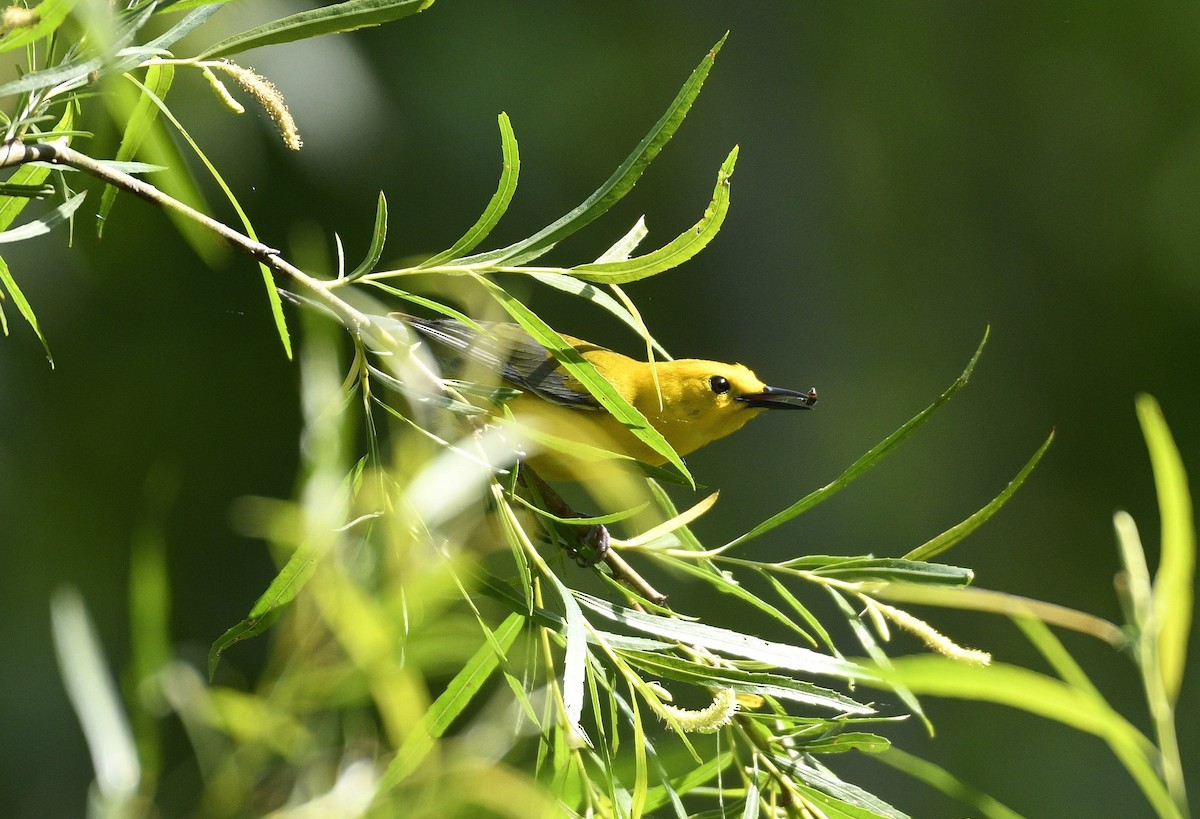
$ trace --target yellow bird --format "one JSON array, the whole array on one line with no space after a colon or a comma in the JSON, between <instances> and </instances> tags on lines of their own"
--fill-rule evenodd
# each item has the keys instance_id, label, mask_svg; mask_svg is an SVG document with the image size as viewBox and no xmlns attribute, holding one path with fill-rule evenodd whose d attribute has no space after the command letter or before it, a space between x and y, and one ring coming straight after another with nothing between
<instances>
[{"instance_id":1,"label":"yellow bird","mask_svg":"<svg viewBox=\"0 0 1200 819\"><path fill-rule=\"evenodd\" d=\"M479 322L482 332L454 319L425 319L405 314L392 314L408 323L420 336L433 342L435 358L448 373L487 373L522 391L522 395L507 403L518 420L557 436L623 454L655 467L667 460L633 435L627 427L607 412L582 384L561 367L551 353L516 324ZM747 366L695 359L643 362L570 336L562 337L659 431L681 457L742 427L745 423L769 409L811 409L818 399L815 388L805 392L767 386ZM563 453L547 450L528 459L528 464L544 477L556 480L576 480L588 474L588 465Z\"/></svg>"}]
</instances>

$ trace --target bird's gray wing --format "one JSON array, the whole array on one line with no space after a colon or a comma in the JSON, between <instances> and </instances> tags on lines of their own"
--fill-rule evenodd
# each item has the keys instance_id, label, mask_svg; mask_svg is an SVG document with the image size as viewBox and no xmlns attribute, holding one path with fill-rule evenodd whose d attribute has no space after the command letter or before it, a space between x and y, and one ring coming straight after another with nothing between
<instances>
[{"instance_id":1,"label":"bird's gray wing","mask_svg":"<svg viewBox=\"0 0 1200 819\"><path fill-rule=\"evenodd\" d=\"M480 322L483 333L461 322L451 319L425 319L405 315L405 321L424 338L434 342L434 355L443 368L452 373L461 371L467 362L475 362L488 372L499 373L504 381L523 390L529 391L552 403L575 408L598 409L601 405L578 381L559 368L558 363L547 350L520 327L511 323Z\"/></svg>"}]
</instances>

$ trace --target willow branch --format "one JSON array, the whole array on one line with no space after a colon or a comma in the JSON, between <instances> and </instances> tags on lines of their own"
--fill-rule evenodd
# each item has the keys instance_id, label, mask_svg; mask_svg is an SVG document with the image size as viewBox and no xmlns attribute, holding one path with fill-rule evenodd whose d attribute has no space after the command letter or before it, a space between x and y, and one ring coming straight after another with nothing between
<instances>
[{"instance_id":1,"label":"willow branch","mask_svg":"<svg viewBox=\"0 0 1200 819\"><path fill-rule=\"evenodd\" d=\"M248 236L170 196L154 186L73 149L63 140L28 144L15 140L0 144L0 168L40 162L71 167L94 176L104 182L203 226L235 248L244 252L282 277L308 293L319 303L333 312L349 329L358 334L370 325L369 318L330 291L329 283L304 273L281 256L279 251Z\"/></svg>"}]
</instances>

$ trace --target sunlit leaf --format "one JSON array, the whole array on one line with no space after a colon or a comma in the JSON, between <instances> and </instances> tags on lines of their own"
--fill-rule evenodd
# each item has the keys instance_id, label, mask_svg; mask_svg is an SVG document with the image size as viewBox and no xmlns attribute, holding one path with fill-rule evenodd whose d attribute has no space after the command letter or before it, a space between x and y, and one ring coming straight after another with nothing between
<instances>
[{"instance_id":1,"label":"sunlit leaf","mask_svg":"<svg viewBox=\"0 0 1200 819\"><path fill-rule=\"evenodd\" d=\"M54 32L65 20L75 4L77 0L45 0L27 11L37 20L33 25L8 31L0 40L0 53L4 53L40 39Z\"/></svg>"},{"instance_id":2,"label":"sunlit leaf","mask_svg":"<svg viewBox=\"0 0 1200 819\"><path fill-rule=\"evenodd\" d=\"M713 198L699 222L668 244L650 253L627 260L586 264L572 268L572 274L587 281L617 284L636 281L676 267L699 253L718 233L729 207L729 179L733 172L738 152L736 146L726 158L719 172Z\"/></svg>"},{"instance_id":3,"label":"sunlit leaf","mask_svg":"<svg viewBox=\"0 0 1200 819\"><path fill-rule=\"evenodd\" d=\"M0 244L23 241L47 234L57 225L69 219L82 203L86 196L86 192L81 192L57 206L49 213L37 219L8 230L0 231Z\"/></svg>"},{"instance_id":4,"label":"sunlit leaf","mask_svg":"<svg viewBox=\"0 0 1200 819\"><path fill-rule=\"evenodd\" d=\"M158 119L159 107L146 95L138 94L137 101L126 118L125 130L115 158L119 161L132 160L137 154L146 135ZM147 67L145 84L159 100L166 97L174 78L174 66L167 64L155 64ZM97 213L97 232L101 233L109 213L116 200L118 188L106 184ZM114 106L120 105L121 94L112 95L110 104Z\"/></svg>"},{"instance_id":5,"label":"sunlit leaf","mask_svg":"<svg viewBox=\"0 0 1200 819\"><path fill-rule=\"evenodd\" d=\"M633 629L687 645L703 646L717 652L767 663L778 668L832 676L844 679L857 679L869 671L855 663L821 654L804 648L765 640L749 635L709 625L649 614L618 606L588 595L577 594L579 601L590 609L614 621Z\"/></svg>"},{"instance_id":6,"label":"sunlit leaf","mask_svg":"<svg viewBox=\"0 0 1200 819\"><path fill-rule=\"evenodd\" d=\"M426 756L437 738L441 737L453 722L482 690L484 684L498 668L503 655L514 643L524 624L524 618L515 613L510 615L493 632L494 641L485 642L466 662L443 691L430 706L382 775L379 785L379 792L386 792L404 780Z\"/></svg>"},{"instance_id":7,"label":"sunlit leaf","mask_svg":"<svg viewBox=\"0 0 1200 819\"><path fill-rule=\"evenodd\" d=\"M1193 594L1195 571L1195 528L1192 503L1182 459L1156 400L1147 394L1137 396L1136 409L1151 459L1158 498L1161 526L1161 554L1153 585L1153 618L1157 628L1156 648L1164 690L1169 702L1174 703L1178 699L1184 672L1194 604Z\"/></svg>"},{"instance_id":8,"label":"sunlit leaf","mask_svg":"<svg viewBox=\"0 0 1200 819\"><path fill-rule=\"evenodd\" d=\"M302 546L293 553L282 569L255 603L246 618L228 630L211 645L208 658L208 672L210 680L214 677L222 653L237 643L262 633L273 623L282 609L293 600L312 576L318 564L319 558L318 550L312 546Z\"/></svg>"}]
</instances>

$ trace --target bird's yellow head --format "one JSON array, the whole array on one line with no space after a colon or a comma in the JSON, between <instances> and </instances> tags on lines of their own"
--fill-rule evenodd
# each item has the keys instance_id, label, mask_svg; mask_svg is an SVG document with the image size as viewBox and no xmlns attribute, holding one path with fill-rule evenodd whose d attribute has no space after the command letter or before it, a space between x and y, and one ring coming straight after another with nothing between
<instances>
[{"instance_id":1,"label":"bird's yellow head","mask_svg":"<svg viewBox=\"0 0 1200 819\"><path fill-rule=\"evenodd\" d=\"M744 365L694 359L655 363L661 401L650 377L640 378L632 402L683 456L712 441L730 434L766 409L810 409L818 399L815 390L800 392L768 386Z\"/></svg>"}]
</instances>

